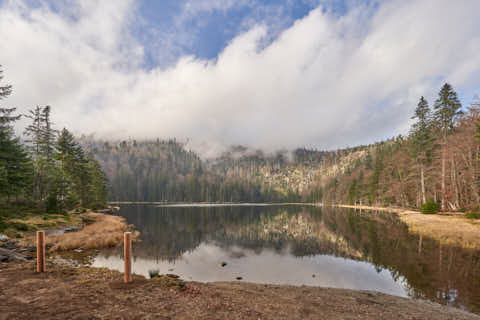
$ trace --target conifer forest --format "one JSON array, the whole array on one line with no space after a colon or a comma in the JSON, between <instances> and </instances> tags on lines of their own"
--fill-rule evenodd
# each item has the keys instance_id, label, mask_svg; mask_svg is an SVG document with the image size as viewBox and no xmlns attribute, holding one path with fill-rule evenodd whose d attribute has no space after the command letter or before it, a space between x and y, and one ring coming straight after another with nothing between
<instances>
[{"instance_id":1,"label":"conifer forest","mask_svg":"<svg viewBox=\"0 0 480 320\"><path fill-rule=\"evenodd\" d=\"M13 87L2 82L0 88L0 101L2 105L0 109L0 196L2 211L11 209L11 207L34 208L40 212L57 213L62 213L77 207L90 208L101 208L106 205L108 190L108 180L99 163L92 153L83 148L69 130L64 128L60 131L51 119L52 107L48 106L37 106L33 108L26 114L22 115L17 113L15 108L2 107L8 103L7 97L12 93ZM29 123L20 136L15 133L15 125L21 117L25 117ZM0 72L0 81L4 78Z\"/></svg>"}]
</instances>

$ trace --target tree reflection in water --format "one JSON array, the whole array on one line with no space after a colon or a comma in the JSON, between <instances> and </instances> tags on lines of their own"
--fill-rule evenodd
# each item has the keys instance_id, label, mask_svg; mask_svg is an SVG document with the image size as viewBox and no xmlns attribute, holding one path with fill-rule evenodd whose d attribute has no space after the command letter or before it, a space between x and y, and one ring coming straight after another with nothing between
<instances>
[{"instance_id":1,"label":"tree reflection in water","mask_svg":"<svg viewBox=\"0 0 480 320\"><path fill-rule=\"evenodd\" d=\"M465 308L480 314L480 252L440 244L428 238L409 233L407 227L392 214L336 208L323 208L308 206L238 206L212 207L163 207L130 205L122 207L120 213L141 232L141 241L134 246L134 258L139 259L174 263L186 255L191 254L202 245L217 247L228 253L231 259L241 259L252 253L259 256L267 252L299 258L326 256L345 258L334 263L361 261L371 263L379 274L388 270L394 280L405 280L402 285L407 295L414 298L421 298ZM104 258L120 257L120 250L102 252Z\"/></svg>"}]
</instances>

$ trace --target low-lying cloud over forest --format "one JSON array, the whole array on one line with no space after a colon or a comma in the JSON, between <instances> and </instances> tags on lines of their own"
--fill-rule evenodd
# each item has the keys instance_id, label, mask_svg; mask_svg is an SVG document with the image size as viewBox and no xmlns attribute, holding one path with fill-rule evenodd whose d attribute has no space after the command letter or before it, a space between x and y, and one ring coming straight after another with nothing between
<instances>
[{"instance_id":1,"label":"low-lying cloud over forest","mask_svg":"<svg viewBox=\"0 0 480 320\"><path fill-rule=\"evenodd\" d=\"M279 32L273 19L252 20L212 59L180 54L170 64L145 66L146 51L155 48L159 56L170 50L167 42L148 48L138 38L138 26L143 21L135 1L117 0L113 1L62 1L54 7L45 3L32 7L28 1L0 1L0 62L3 66L5 80L13 86L15 92L2 105L18 107L22 113L36 105L52 105L56 122L83 133L94 133L100 137L120 138L173 137L190 140L197 146L207 142L216 146L239 144L271 149L305 146L326 149L371 142L400 133L406 133L412 113L420 96L424 95L432 103L445 80L452 84L467 105L479 90L480 76L480 1L470 0L383 1L375 4L363 4L357 1L341 13L329 9L328 1L320 2L318 7ZM190 15L206 10L230 10L216 1L201 1L203 6L188 11ZM165 39L161 29L157 39Z\"/></svg>"}]
</instances>

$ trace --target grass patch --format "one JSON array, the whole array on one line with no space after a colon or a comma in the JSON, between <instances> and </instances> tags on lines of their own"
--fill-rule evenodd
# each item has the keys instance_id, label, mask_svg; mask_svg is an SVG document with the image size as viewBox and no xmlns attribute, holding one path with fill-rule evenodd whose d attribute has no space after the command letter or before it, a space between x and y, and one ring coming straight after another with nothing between
<instances>
[{"instance_id":1,"label":"grass patch","mask_svg":"<svg viewBox=\"0 0 480 320\"><path fill-rule=\"evenodd\" d=\"M178 290L182 291L186 289L186 283L175 275L163 274L159 274L158 270L150 270L149 273L150 277L155 281L162 286L172 288L178 289Z\"/></svg>"},{"instance_id":2,"label":"grass patch","mask_svg":"<svg viewBox=\"0 0 480 320\"><path fill-rule=\"evenodd\" d=\"M421 206L420 211L424 214L435 214L439 212L440 210L440 205L437 203L431 200L430 200Z\"/></svg>"},{"instance_id":3,"label":"grass patch","mask_svg":"<svg viewBox=\"0 0 480 320\"><path fill-rule=\"evenodd\" d=\"M4 233L7 232L11 234L21 233L60 226L71 224L80 225L81 221L79 217L68 214L65 215L61 214L51 214L45 213L44 209L33 206L29 206L25 204L10 204L2 203L0 206L0 232Z\"/></svg>"},{"instance_id":4,"label":"grass patch","mask_svg":"<svg viewBox=\"0 0 480 320\"><path fill-rule=\"evenodd\" d=\"M53 246L51 250L57 251L69 250L79 248L92 249L117 246L123 243L123 233L129 228L124 218L118 216L114 216L90 212L86 216L81 218L84 222L86 217L87 218L94 222L86 226L81 231L57 235L48 236L47 242ZM132 235L134 240L138 235L138 232Z\"/></svg>"},{"instance_id":5,"label":"grass patch","mask_svg":"<svg viewBox=\"0 0 480 320\"><path fill-rule=\"evenodd\" d=\"M480 213L468 212L470 213L466 213L465 216L469 219L476 219L474 220L480 219Z\"/></svg>"}]
</instances>

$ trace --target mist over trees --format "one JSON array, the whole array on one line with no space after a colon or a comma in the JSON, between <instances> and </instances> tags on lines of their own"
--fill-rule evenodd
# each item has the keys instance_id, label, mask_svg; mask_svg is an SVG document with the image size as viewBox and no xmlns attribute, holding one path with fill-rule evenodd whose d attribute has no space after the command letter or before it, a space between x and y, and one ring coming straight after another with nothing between
<instances>
[{"instance_id":1,"label":"mist over trees","mask_svg":"<svg viewBox=\"0 0 480 320\"><path fill-rule=\"evenodd\" d=\"M232 147L231 151L223 154L216 159L203 160L194 152L186 149L184 143L179 142L174 139L164 140L125 141L113 142L93 140L84 138L82 142L90 149L102 165L111 183L110 192L110 199L117 201L163 201L186 202L266 202L299 201L300 197L292 190L282 192L271 187L261 176L259 169L267 166L280 169L285 165L286 161L280 154L275 157L266 157L262 154L245 155L238 157L233 157L233 153L239 153L238 147Z\"/></svg>"},{"instance_id":2,"label":"mist over trees","mask_svg":"<svg viewBox=\"0 0 480 320\"><path fill-rule=\"evenodd\" d=\"M92 155L85 152L70 132L65 128L60 132L55 129L51 119L51 106L37 106L24 116L30 120L30 124L25 128L23 141L15 135L14 128L15 123L22 115L16 113L16 108L0 108L0 200L2 205L13 206L20 204L53 213L61 213L78 206L92 208L102 207L106 205L108 181L99 164ZM12 86L3 84L0 88L0 100L7 98L12 92ZM0 69L0 82L3 78Z\"/></svg>"}]
</instances>

